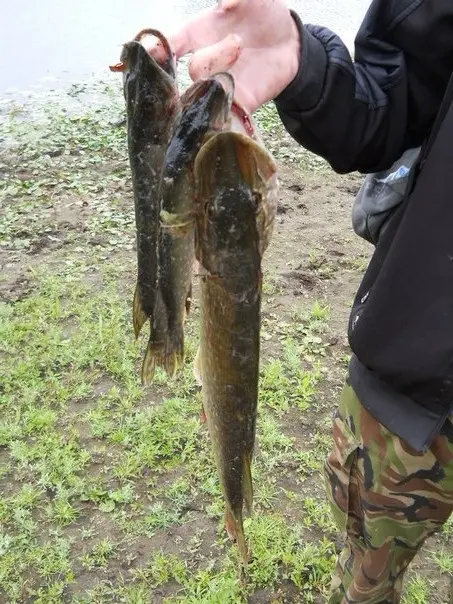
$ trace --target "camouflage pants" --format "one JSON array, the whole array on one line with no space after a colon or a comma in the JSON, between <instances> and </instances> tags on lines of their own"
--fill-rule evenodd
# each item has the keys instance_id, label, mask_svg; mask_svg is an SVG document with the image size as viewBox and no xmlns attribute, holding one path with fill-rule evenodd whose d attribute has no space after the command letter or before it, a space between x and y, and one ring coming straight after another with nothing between
<instances>
[{"instance_id":1,"label":"camouflage pants","mask_svg":"<svg viewBox=\"0 0 453 604\"><path fill-rule=\"evenodd\" d=\"M346 533L346 545L339 557L332 581L329 604L391 604L399 602L405 570L427 537L439 530L453 510L453 426L450 421L446 430L436 438L428 452L421 454L416 452L372 417L361 404L350 386L345 386L333 426L334 447L325 464L325 476L328 496L338 528Z\"/></svg>"}]
</instances>

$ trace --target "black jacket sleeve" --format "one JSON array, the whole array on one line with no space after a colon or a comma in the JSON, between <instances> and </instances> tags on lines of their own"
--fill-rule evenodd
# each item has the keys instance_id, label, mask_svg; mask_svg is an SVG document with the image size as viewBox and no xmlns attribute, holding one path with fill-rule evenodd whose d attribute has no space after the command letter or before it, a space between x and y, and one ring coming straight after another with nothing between
<instances>
[{"instance_id":1,"label":"black jacket sleeve","mask_svg":"<svg viewBox=\"0 0 453 604\"><path fill-rule=\"evenodd\" d=\"M301 33L301 58L299 71L292 83L275 99L277 109L285 127L294 139L308 149L325 158L337 173L357 171L365 173L386 169L408 148L420 145L429 132L453 69L453 0L373 0L356 37L354 61L339 37L328 29L312 25L303 25L298 16L292 12Z\"/></svg>"}]
</instances>

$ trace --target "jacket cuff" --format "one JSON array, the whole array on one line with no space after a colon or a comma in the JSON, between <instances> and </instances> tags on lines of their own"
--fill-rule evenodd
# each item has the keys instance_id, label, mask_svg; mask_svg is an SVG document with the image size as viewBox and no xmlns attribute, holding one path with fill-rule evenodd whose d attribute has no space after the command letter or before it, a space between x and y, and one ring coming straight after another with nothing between
<instances>
[{"instance_id":1,"label":"jacket cuff","mask_svg":"<svg viewBox=\"0 0 453 604\"><path fill-rule=\"evenodd\" d=\"M300 34L301 46L300 62L298 72L293 80L274 100L279 109L286 112L297 111L307 111L313 108L318 102L322 94L327 66L327 54L323 44L303 25L299 16L291 9L291 14L296 23Z\"/></svg>"}]
</instances>

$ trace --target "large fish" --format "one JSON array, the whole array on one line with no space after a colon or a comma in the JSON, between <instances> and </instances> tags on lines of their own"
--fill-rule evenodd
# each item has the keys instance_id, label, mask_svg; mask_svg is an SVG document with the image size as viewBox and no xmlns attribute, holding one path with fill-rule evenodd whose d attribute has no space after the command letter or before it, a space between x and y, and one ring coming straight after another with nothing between
<instances>
[{"instance_id":1,"label":"large fish","mask_svg":"<svg viewBox=\"0 0 453 604\"><path fill-rule=\"evenodd\" d=\"M237 101L233 101L231 107L231 111L228 122L223 129L225 131L235 132L246 135L253 139L256 143L264 148L264 142L260 134L258 127L251 114L241 105ZM194 361L193 368L194 377L199 386L202 386L201 369L200 348L198 348ZM276 180L276 187L272 186L274 191L271 195L273 200L272 203L277 204L278 184ZM202 423L205 423L207 417L202 409L201 418ZM275 209L276 212L276 204Z\"/></svg>"},{"instance_id":2,"label":"large fish","mask_svg":"<svg viewBox=\"0 0 453 604\"><path fill-rule=\"evenodd\" d=\"M174 56L167 40L160 32L152 29L141 30L133 41L124 44L119 63L111 67L111 71L119 71L123 73L123 85L126 104L128 149L134 194L137 243L138 274L133 304L133 326L137 338L143 325L149 319L152 333L157 299L159 218L161 207L161 183L164 159L175 119L179 111L179 107ZM148 33L158 37L167 55L165 63L160 65L148 54L140 42L141 38Z\"/></svg>"},{"instance_id":3,"label":"large fish","mask_svg":"<svg viewBox=\"0 0 453 604\"><path fill-rule=\"evenodd\" d=\"M203 405L225 502L225 523L229 537L236 541L243 561L247 562L248 555L243 528L243 503L251 513L253 494L251 467L254 448L258 393L260 338L260 314L262 279L262 258L271 238L276 210L278 185L276 164L265 149L248 134L228 131L215 135L200 150L195 163L195 174L197 186L197 239L196 254L204 272L201 282L201 327L198 369L201 373Z\"/></svg>"},{"instance_id":4,"label":"large fish","mask_svg":"<svg viewBox=\"0 0 453 604\"><path fill-rule=\"evenodd\" d=\"M162 366L171 377L184 360L184 320L190 309L193 264L195 260L194 237L195 230L193 165L198 151L207 138L223 128L229 119L234 87L233 77L225 73L195 83L187 89L180 99L181 113L176 124L165 156L162 183L162 195L161 226L159 246L159 303L143 367L145 383L151 381L156 366Z\"/></svg>"}]
</instances>

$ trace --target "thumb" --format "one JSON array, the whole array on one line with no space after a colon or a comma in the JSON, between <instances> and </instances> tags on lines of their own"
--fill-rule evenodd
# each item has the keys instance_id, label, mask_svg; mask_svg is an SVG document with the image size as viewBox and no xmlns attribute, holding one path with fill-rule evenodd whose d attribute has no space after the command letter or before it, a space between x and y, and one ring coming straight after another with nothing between
<instances>
[{"instance_id":1,"label":"thumb","mask_svg":"<svg viewBox=\"0 0 453 604\"><path fill-rule=\"evenodd\" d=\"M195 52L189 62L189 74L193 81L211 76L218 72L227 71L235 64L242 52L242 40L240 36L236 34L230 34L219 42L201 49Z\"/></svg>"}]
</instances>

